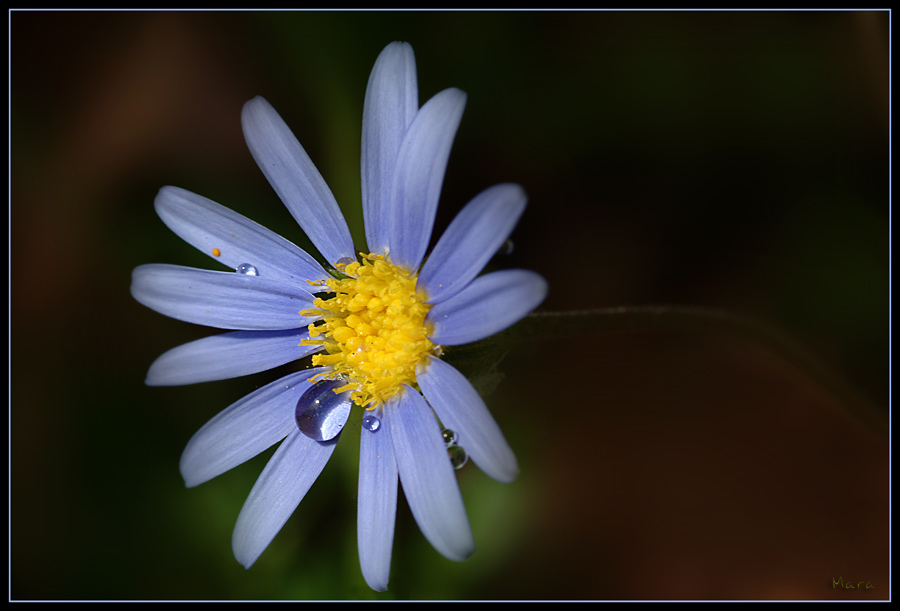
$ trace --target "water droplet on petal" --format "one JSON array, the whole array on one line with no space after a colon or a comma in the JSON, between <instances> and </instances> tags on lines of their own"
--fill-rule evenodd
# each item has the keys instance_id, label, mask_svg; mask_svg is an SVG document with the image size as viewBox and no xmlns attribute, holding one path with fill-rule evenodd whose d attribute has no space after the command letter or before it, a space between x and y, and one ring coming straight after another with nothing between
<instances>
[{"instance_id":1,"label":"water droplet on petal","mask_svg":"<svg viewBox=\"0 0 900 611\"><path fill-rule=\"evenodd\" d=\"M295 417L298 427L303 434L316 441L327 441L333 439L340 433L346 422L351 410L352 402L350 392L336 394L332 390L346 384L343 380L323 380L316 383L303 394L298 401L295 410Z\"/></svg>"},{"instance_id":2,"label":"water droplet on petal","mask_svg":"<svg viewBox=\"0 0 900 611\"><path fill-rule=\"evenodd\" d=\"M451 445L447 448L451 463L456 470L461 469L468 461L468 456L465 450L461 446L455 445Z\"/></svg>"},{"instance_id":3,"label":"water droplet on petal","mask_svg":"<svg viewBox=\"0 0 900 611\"><path fill-rule=\"evenodd\" d=\"M514 250L514 244L512 240L508 238L504 243L499 249L497 254L501 256L508 256L512 254Z\"/></svg>"},{"instance_id":4,"label":"water droplet on petal","mask_svg":"<svg viewBox=\"0 0 900 611\"><path fill-rule=\"evenodd\" d=\"M355 260L355 259L351 257L342 257L336 261L336 265L348 265L356 261Z\"/></svg>"},{"instance_id":5,"label":"water droplet on petal","mask_svg":"<svg viewBox=\"0 0 900 611\"><path fill-rule=\"evenodd\" d=\"M374 414L368 414L363 417L362 422L362 427L369 431L374 432L380 429L381 422Z\"/></svg>"},{"instance_id":6,"label":"water droplet on petal","mask_svg":"<svg viewBox=\"0 0 900 611\"><path fill-rule=\"evenodd\" d=\"M448 446L455 444L458 440L458 436L456 432L450 429L443 429L442 432L442 436L445 443Z\"/></svg>"},{"instance_id":7,"label":"water droplet on petal","mask_svg":"<svg viewBox=\"0 0 900 611\"><path fill-rule=\"evenodd\" d=\"M236 269L237 273L250 276L258 276L258 270L252 265L248 263L242 263Z\"/></svg>"}]
</instances>

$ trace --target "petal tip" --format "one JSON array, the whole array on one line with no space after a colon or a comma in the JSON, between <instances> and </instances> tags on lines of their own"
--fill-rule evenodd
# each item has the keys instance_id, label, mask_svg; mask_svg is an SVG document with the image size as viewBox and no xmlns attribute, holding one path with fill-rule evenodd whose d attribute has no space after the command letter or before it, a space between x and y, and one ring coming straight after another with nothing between
<instances>
[{"instance_id":1,"label":"petal tip","mask_svg":"<svg viewBox=\"0 0 900 611\"><path fill-rule=\"evenodd\" d=\"M186 488L193 488L202 483L201 479L191 474L185 463L184 455L179 466L179 470L184 482Z\"/></svg>"},{"instance_id":2,"label":"petal tip","mask_svg":"<svg viewBox=\"0 0 900 611\"><path fill-rule=\"evenodd\" d=\"M493 479L501 483L512 483L518 478L519 472L518 464L512 464L506 468L492 475Z\"/></svg>"},{"instance_id":3,"label":"petal tip","mask_svg":"<svg viewBox=\"0 0 900 611\"><path fill-rule=\"evenodd\" d=\"M396 52L411 53L413 50L412 46L409 42L403 41L393 41L387 44L382 51L381 54L388 52Z\"/></svg>"},{"instance_id":4,"label":"petal tip","mask_svg":"<svg viewBox=\"0 0 900 611\"><path fill-rule=\"evenodd\" d=\"M179 193L185 190L172 185L163 185L158 191L154 199L154 205L158 208L160 204L165 202L168 198L176 196Z\"/></svg>"},{"instance_id":5,"label":"petal tip","mask_svg":"<svg viewBox=\"0 0 900 611\"><path fill-rule=\"evenodd\" d=\"M243 541L243 537L238 536L237 527L233 533L232 542L232 548L234 556L238 563L242 565L246 569L250 569L251 567L259 557L258 553L255 554L248 549L245 541Z\"/></svg>"},{"instance_id":6,"label":"petal tip","mask_svg":"<svg viewBox=\"0 0 900 611\"><path fill-rule=\"evenodd\" d=\"M242 124L245 134L245 140L247 137L247 129L252 126L252 122L256 119L255 115L261 112L270 111L274 112L274 110L267 100L261 96L256 96L244 103L241 112L241 118Z\"/></svg>"},{"instance_id":7,"label":"petal tip","mask_svg":"<svg viewBox=\"0 0 900 611\"><path fill-rule=\"evenodd\" d=\"M261 104L269 105L267 101L262 95L258 95L245 102L242 108L243 111L247 111L254 106L257 106Z\"/></svg>"},{"instance_id":8,"label":"petal tip","mask_svg":"<svg viewBox=\"0 0 900 611\"><path fill-rule=\"evenodd\" d=\"M459 562L467 561L475 552L475 545L473 540L464 544L460 545L458 549L454 550L454 555L447 555L448 559Z\"/></svg>"},{"instance_id":9,"label":"petal tip","mask_svg":"<svg viewBox=\"0 0 900 611\"><path fill-rule=\"evenodd\" d=\"M387 586L387 582L375 581L370 581L367 577L366 581L367 585L374 591L381 592L387 591L388 587Z\"/></svg>"},{"instance_id":10,"label":"petal tip","mask_svg":"<svg viewBox=\"0 0 900 611\"><path fill-rule=\"evenodd\" d=\"M208 475L203 473L202 468L197 459L197 454L195 442L193 437L183 452L179 461L179 471L184 481L186 488L193 488L211 479Z\"/></svg>"}]
</instances>

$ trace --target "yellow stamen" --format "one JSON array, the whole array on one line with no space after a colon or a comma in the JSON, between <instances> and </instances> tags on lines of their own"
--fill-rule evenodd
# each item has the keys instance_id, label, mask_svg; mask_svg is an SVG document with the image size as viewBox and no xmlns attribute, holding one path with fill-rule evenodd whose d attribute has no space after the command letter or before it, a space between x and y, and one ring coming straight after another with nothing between
<instances>
[{"instance_id":1,"label":"yellow stamen","mask_svg":"<svg viewBox=\"0 0 900 611\"><path fill-rule=\"evenodd\" d=\"M302 345L322 344L326 350L313 356L313 366L330 366L333 370L310 378L343 378L348 383L334 392L353 390L352 397L357 404L370 409L388 400L405 384L415 385L415 366L429 354L435 354L440 349L427 338L430 329L426 328L425 318L431 306L424 303L424 297L416 294L416 275L389 262L383 255L362 254L362 263L336 264L337 270L350 277L343 279L329 279L324 282L335 295L327 299L316 298L313 305L319 310L302 310L301 315L310 316L324 314L322 320L309 326L310 337L325 336L322 340L303 340Z\"/></svg>"}]
</instances>

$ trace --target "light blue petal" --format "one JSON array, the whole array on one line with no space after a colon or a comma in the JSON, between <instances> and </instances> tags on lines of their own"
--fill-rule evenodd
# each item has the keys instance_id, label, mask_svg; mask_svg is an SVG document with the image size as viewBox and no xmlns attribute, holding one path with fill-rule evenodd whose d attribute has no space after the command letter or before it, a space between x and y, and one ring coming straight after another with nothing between
<instances>
[{"instance_id":1,"label":"light blue petal","mask_svg":"<svg viewBox=\"0 0 900 611\"><path fill-rule=\"evenodd\" d=\"M511 326L529 313L543 301L547 292L547 283L539 274L525 270L503 270L478 277L464 289L452 297L434 306L429 312L426 321L433 324L433 331L429 339L436 344L449 346L470 343L490 336Z\"/></svg>"},{"instance_id":2,"label":"light blue petal","mask_svg":"<svg viewBox=\"0 0 900 611\"><path fill-rule=\"evenodd\" d=\"M254 457L297 429L294 417L294 409L299 398L310 386L308 378L322 371L321 367L291 374L265 386L242 398L208 421L189 441L180 459L180 471L188 487L196 486L217 476Z\"/></svg>"},{"instance_id":3,"label":"light blue petal","mask_svg":"<svg viewBox=\"0 0 900 611\"><path fill-rule=\"evenodd\" d=\"M373 590L382 591L387 590L395 524L398 490L398 471L389 434L382 425L378 430L372 432L362 427L361 434L358 498L358 544L361 569L366 582ZM382 418L381 409L366 413Z\"/></svg>"},{"instance_id":4,"label":"light blue petal","mask_svg":"<svg viewBox=\"0 0 900 611\"><path fill-rule=\"evenodd\" d=\"M459 561L466 559L474 552L474 541L459 488L438 423L428 405L419 393L407 386L390 400L384 410L386 432L390 433L404 494L422 533L437 551L449 559Z\"/></svg>"},{"instance_id":5,"label":"light blue petal","mask_svg":"<svg viewBox=\"0 0 900 611\"><path fill-rule=\"evenodd\" d=\"M501 482L511 482L518 476L518 466L515 456L497 424L478 393L463 375L450 365L434 357L428 357L428 361L417 366L417 380L425 397L445 427L458 433L458 443L473 461L489 476Z\"/></svg>"},{"instance_id":6,"label":"light blue petal","mask_svg":"<svg viewBox=\"0 0 900 611\"><path fill-rule=\"evenodd\" d=\"M388 250L388 230L391 207L390 190L395 164L402 140L418 109L418 97L415 59L412 47L407 43L395 42L388 45L381 53L375 63L368 82L363 112L361 165L362 201L366 236L369 252L382 254Z\"/></svg>"},{"instance_id":7,"label":"light blue petal","mask_svg":"<svg viewBox=\"0 0 900 611\"><path fill-rule=\"evenodd\" d=\"M300 345L300 341L310 338L306 327L299 329L268 331L237 331L208 337L173 348L156 359L149 369L145 383L152 386L172 386L233 378L267 370L301 358L322 348L316 345Z\"/></svg>"},{"instance_id":8,"label":"light blue petal","mask_svg":"<svg viewBox=\"0 0 900 611\"><path fill-rule=\"evenodd\" d=\"M345 220L330 189L298 141L281 118L265 99L259 96L245 103L242 113L242 122L245 138L252 155L283 202L328 263L333 264L343 257L356 257L351 236Z\"/></svg>"},{"instance_id":9,"label":"light blue petal","mask_svg":"<svg viewBox=\"0 0 900 611\"><path fill-rule=\"evenodd\" d=\"M527 198L523 189L517 184L500 184L486 189L467 204L454 219L443 234L423 266L418 278L418 287L423 288L428 296L428 303L438 303L454 295L474 279L509 236L525 208Z\"/></svg>"},{"instance_id":10,"label":"light blue petal","mask_svg":"<svg viewBox=\"0 0 900 611\"><path fill-rule=\"evenodd\" d=\"M391 203L388 250L392 262L411 270L417 270L424 257L430 238L443 180L451 148L466 102L466 94L458 89L452 88L440 92L423 105L414 118L400 147L391 188Z\"/></svg>"},{"instance_id":11,"label":"light blue petal","mask_svg":"<svg viewBox=\"0 0 900 611\"><path fill-rule=\"evenodd\" d=\"M339 437L326 442L313 441L295 429L285 440L272 456L251 491L238 517L232 539L233 552L239 563L248 568L255 562L281 529L319 475L332 454Z\"/></svg>"},{"instance_id":12,"label":"light blue petal","mask_svg":"<svg viewBox=\"0 0 900 611\"><path fill-rule=\"evenodd\" d=\"M156 211L165 224L181 238L223 265L236 269L243 264L250 264L256 268L260 276L284 281L308 292L317 292L306 282L324 279L330 277L314 258L289 241L249 219L204 197L176 187L166 186L159 191L154 203ZM214 249L220 254L215 256Z\"/></svg>"},{"instance_id":13,"label":"light blue petal","mask_svg":"<svg viewBox=\"0 0 900 611\"><path fill-rule=\"evenodd\" d=\"M281 282L259 276L248 276L231 272L221 272L164 264L146 264L133 269L131 294L139 302L162 314L184 321L217 328L242 330L295 329L311 323L315 318L299 316L299 310L313 307L313 296Z\"/></svg>"}]
</instances>

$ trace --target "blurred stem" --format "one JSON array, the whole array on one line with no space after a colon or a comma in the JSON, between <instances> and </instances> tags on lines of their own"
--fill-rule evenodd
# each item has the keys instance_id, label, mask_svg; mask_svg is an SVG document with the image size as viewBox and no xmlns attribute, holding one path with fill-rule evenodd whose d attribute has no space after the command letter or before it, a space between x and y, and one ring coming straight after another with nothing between
<instances>
[{"instance_id":1,"label":"blurred stem","mask_svg":"<svg viewBox=\"0 0 900 611\"><path fill-rule=\"evenodd\" d=\"M888 429L886 414L858 391L841 375L805 346L779 329L755 319L724 311L692 307L668 306L640 306L607 308L565 312L543 312L533 313L508 330L478 343L478 351L497 352L510 342L552 340L631 331L712 331L728 333L768 348L788 363L796 367L848 409L859 420L877 432L886 434Z\"/></svg>"}]
</instances>

